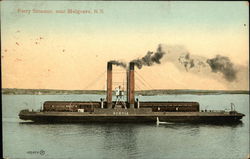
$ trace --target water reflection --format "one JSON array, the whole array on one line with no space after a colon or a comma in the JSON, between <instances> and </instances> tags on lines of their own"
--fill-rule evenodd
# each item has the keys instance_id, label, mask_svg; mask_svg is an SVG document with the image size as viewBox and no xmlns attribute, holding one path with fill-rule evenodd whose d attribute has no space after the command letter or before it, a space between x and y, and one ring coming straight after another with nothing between
<instances>
[{"instance_id":1,"label":"water reflection","mask_svg":"<svg viewBox=\"0 0 250 159\"><path fill-rule=\"evenodd\" d=\"M234 128L239 127L243 127L244 125L245 124L241 121L237 121L239 122L229 123L177 123L165 124L155 125L158 127L163 127L176 129L188 127L191 128L203 126L220 127L230 127Z\"/></svg>"},{"instance_id":2,"label":"water reflection","mask_svg":"<svg viewBox=\"0 0 250 159\"><path fill-rule=\"evenodd\" d=\"M118 152L120 153L120 155L124 157L124 155L130 158L133 156L134 157L136 156L137 152L137 145L136 138L137 134L136 129L136 124L108 124L103 127L103 134L104 138L103 149L105 149L107 153L106 152L107 157L109 157L113 155Z\"/></svg>"}]
</instances>

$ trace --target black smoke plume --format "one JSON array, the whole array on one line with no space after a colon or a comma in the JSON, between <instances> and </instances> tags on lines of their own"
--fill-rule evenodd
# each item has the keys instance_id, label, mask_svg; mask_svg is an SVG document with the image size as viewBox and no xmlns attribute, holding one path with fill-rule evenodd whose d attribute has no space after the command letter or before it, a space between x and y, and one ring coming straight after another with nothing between
<instances>
[{"instance_id":1,"label":"black smoke plume","mask_svg":"<svg viewBox=\"0 0 250 159\"><path fill-rule=\"evenodd\" d=\"M148 51L146 55L144 57L133 60L130 62L133 62L137 68L141 69L144 66L151 66L156 63L156 64L160 64L161 63L160 61L165 54L165 53L162 49L161 45L159 45L157 51L155 53L150 51Z\"/></svg>"},{"instance_id":2,"label":"black smoke plume","mask_svg":"<svg viewBox=\"0 0 250 159\"><path fill-rule=\"evenodd\" d=\"M126 68L127 66L128 65L124 62L114 60L110 60L112 61L108 61L117 66L122 66L120 67Z\"/></svg>"},{"instance_id":3,"label":"black smoke plume","mask_svg":"<svg viewBox=\"0 0 250 159\"><path fill-rule=\"evenodd\" d=\"M216 72L214 73L220 72L222 73L225 79L231 82L235 80L237 76L236 77L237 73L237 70L235 69L233 64L229 58L224 56L217 55L215 58L209 59L206 61L208 63L212 70L212 72Z\"/></svg>"},{"instance_id":4,"label":"black smoke plume","mask_svg":"<svg viewBox=\"0 0 250 159\"><path fill-rule=\"evenodd\" d=\"M184 66L186 70L187 71L192 68L195 67L194 59L190 58L190 53L188 53L184 56L180 56L178 59L179 62L184 65Z\"/></svg>"}]
</instances>

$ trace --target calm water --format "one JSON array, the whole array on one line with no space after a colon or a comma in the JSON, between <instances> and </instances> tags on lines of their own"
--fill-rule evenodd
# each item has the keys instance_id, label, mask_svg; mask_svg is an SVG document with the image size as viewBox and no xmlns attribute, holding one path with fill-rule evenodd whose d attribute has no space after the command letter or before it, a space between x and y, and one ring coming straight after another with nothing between
<instances>
[{"instance_id":1,"label":"calm water","mask_svg":"<svg viewBox=\"0 0 250 159\"><path fill-rule=\"evenodd\" d=\"M32 109L39 109L44 101L49 100L56 100L97 101L102 97L106 97L103 95L3 95L2 109L3 113L3 149L4 157L15 158L143 158L157 158L180 159L184 158L211 159L219 159L223 158L228 159L245 159L249 153L249 95L179 95L157 96L141 96L139 100L144 101L150 100L159 101L200 101L201 109L211 109L220 110L229 109L232 101L236 106L236 110L245 114L241 124L237 125L202 125L176 124L162 125L158 126L153 123L151 124L37 124L25 123L18 119L18 114L21 109L29 108Z\"/></svg>"}]
</instances>

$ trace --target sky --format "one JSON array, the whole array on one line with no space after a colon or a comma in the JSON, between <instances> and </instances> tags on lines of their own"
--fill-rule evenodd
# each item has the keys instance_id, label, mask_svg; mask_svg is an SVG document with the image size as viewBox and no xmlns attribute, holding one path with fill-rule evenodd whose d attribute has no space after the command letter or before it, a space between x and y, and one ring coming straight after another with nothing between
<instances>
[{"instance_id":1,"label":"sky","mask_svg":"<svg viewBox=\"0 0 250 159\"><path fill-rule=\"evenodd\" d=\"M236 81L227 81L220 72L209 71L201 73L186 70L175 61L183 53L167 52L160 64L156 64L150 67L145 66L141 69L136 69L136 89L198 89L249 90L248 72L249 68L249 6L248 2L176 2L152 1L147 2L137 1L133 2L123 1L116 2L112 1L38 1L1 1L1 48L2 88L50 89L80 90L85 89L105 89L107 60L119 60L127 62L142 57L149 51L155 52L160 43L166 48L180 46L193 57L201 57L205 59L210 59L220 55L228 58L238 72ZM114 66L114 86L126 83L125 70ZM76 10L84 12L80 14L67 12L71 10ZM61 14L56 11L66 11Z\"/></svg>"}]
</instances>

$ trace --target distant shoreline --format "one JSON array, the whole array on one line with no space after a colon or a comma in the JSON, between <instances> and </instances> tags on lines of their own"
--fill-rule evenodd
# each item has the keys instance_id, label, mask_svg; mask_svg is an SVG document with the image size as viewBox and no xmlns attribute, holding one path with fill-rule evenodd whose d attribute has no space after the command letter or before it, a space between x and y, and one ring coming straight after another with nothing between
<instances>
[{"instance_id":1,"label":"distant shoreline","mask_svg":"<svg viewBox=\"0 0 250 159\"><path fill-rule=\"evenodd\" d=\"M7 95L59 95L78 94L94 94L105 95L107 91L103 90L63 90L43 89L26 89L6 88L2 88L2 94ZM140 91L135 91L136 95L151 95L149 96L155 95L173 94L171 95L179 94L193 94L200 95L219 94L249 94L249 90L142 90Z\"/></svg>"}]
</instances>

